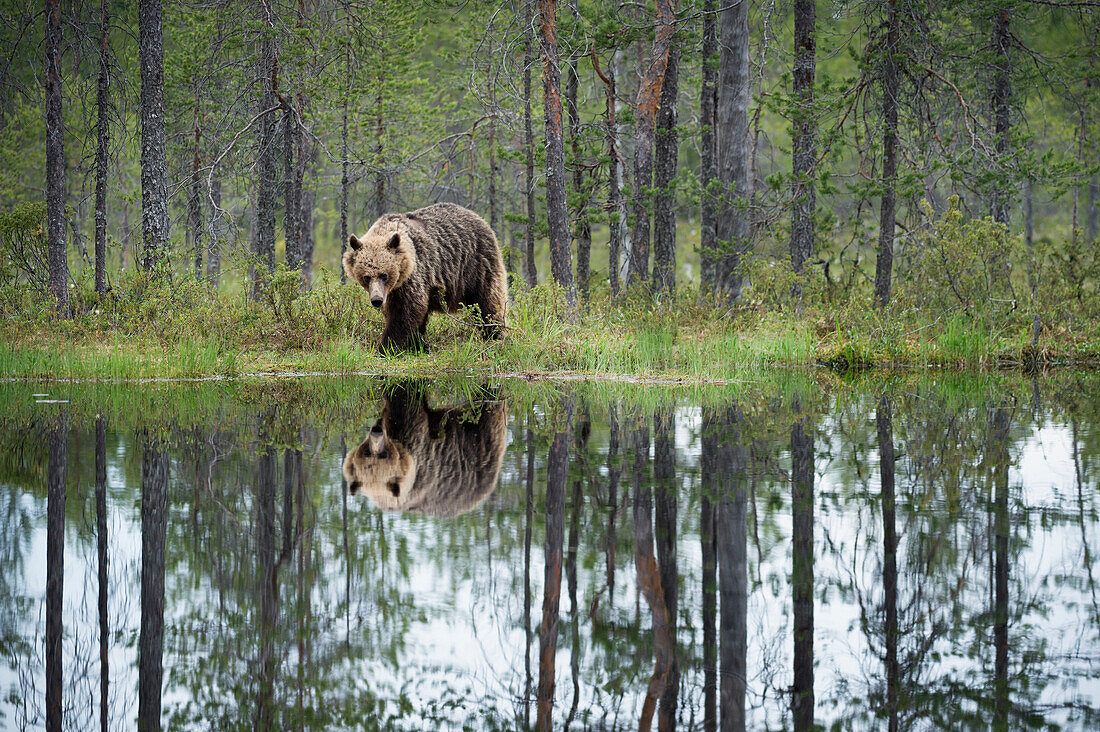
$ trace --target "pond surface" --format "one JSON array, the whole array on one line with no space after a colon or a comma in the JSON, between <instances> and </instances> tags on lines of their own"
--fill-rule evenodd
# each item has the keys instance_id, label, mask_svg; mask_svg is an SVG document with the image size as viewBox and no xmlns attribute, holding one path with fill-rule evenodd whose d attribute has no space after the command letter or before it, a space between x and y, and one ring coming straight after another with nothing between
<instances>
[{"instance_id":1,"label":"pond surface","mask_svg":"<svg viewBox=\"0 0 1100 732\"><path fill-rule=\"evenodd\" d=\"M327 379L117 386L0 383L0 729L41 728L57 713L67 729L119 728L220 729L529 729L544 721L555 729L636 729L650 723L689 729L893 729L1094 727L1100 723L1100 491L1100 377L1063 375L1033 382L1018 377L910 376L843 381L824 373L779 373L705 389L597 384Z\"/></svg>"}]
</instances>

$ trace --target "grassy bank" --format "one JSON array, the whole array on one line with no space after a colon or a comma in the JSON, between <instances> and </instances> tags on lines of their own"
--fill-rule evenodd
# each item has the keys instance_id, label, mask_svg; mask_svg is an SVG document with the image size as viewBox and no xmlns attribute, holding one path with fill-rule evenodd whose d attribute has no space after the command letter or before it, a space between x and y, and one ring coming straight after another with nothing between
<instances>
[{"instance_id":1,"label":"grassy bank","mask_svg":"<svg viewBox=\"0 0 1100 732\"><path fill-rule=\"evenodd\" d=\"M157 286L140 279L124 283L105 302L77 293L74 319L61 320L27 303L0 323L0 375L11 378L113 379L194 378L263 373L370 373L415 375L454 372L534 375L579 375L719 382L771 367L822 364L838 370L873 367L1031 368L1062 365L1100 366L1100 325L1088 318L1059 325L1044 319L1033 344L1034 314L1016 306L1004 312L967 313L946 308L930 311L898 305L881 313L860 302L842 302L808 294L797 308L787 297L765 297L762 286L732 310L686 289L672 298L625 297L612 302L607 293L595 293L589 303L570 316L563 294L547 286L515 293L505 339L487 343L476 334L477 312L433 316L428 332L429 353L383 358L373 348L383 323L359 287L337 285L331 274L321 273L311 293L298 293L293 273L278 273L257 302L240 295L211 294L192 280Z\"/></svg>"}]
</instances>

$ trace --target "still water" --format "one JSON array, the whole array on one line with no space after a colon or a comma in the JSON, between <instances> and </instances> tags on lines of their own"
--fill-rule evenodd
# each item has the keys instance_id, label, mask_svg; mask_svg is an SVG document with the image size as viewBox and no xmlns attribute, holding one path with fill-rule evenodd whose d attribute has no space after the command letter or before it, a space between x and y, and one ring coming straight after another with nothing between
<instances>
[{"instance_id":1,"label":"still water","mask_svg":"<svg viewBox=\"0 0 1100 732\"><path fill-rule=\"evenodd\" d=\"M1100 520L1100 377L1065 374L1032 381L1013 376L896 376L844 381L823 373L779 373L712 388L479 381L288 380L118 386L0 383L0 728L37 729L60 716L66 729L155 729L529 729L636 729L647 725L688 729L953 729L1090 728L1100 724Z\"/></svg>"}]
</instances>

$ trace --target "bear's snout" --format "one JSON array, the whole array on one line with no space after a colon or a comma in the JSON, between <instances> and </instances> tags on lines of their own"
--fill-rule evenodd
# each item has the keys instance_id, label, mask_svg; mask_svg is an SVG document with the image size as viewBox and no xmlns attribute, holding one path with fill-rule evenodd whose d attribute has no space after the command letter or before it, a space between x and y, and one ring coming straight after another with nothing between
<instances>
[{"instance_id":1,"label":"bear's snout","mask_svg":"<svg viewBox=\"0 0 1100 732\"><path fill-rule=\"evenodd\" d=\"M372 297L371 304L376 308L381 308L384 300L380 297Z\"/></svg>"}]
</instances>

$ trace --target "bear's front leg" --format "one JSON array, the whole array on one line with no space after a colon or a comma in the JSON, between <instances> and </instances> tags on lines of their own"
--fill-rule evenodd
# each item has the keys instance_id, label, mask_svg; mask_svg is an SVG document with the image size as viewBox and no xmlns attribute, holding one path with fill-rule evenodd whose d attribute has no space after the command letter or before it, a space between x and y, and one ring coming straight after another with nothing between
<instances>
[{"instance_id":1,"label":"bear's front leg","mask_svg":"<svg viewBox=\"0 0 1100 732\"><path fill-rule=\"evenodd\" d=\"M386 308L386 323L379 346L382 355L407 351L420 351L424 345L421 335L421 326L426 320L428 314L426 306L421 307L417 304L392 298Z\"/></svg>"}]
</instances>

